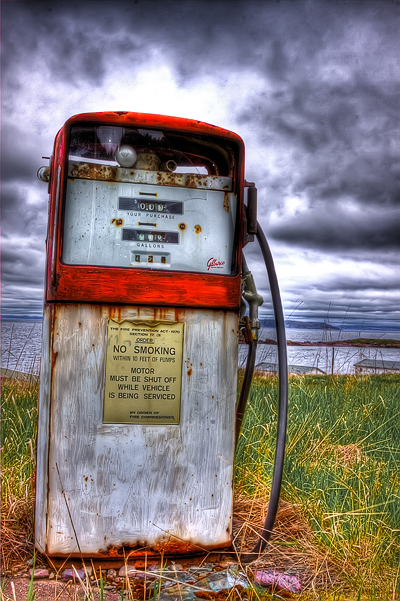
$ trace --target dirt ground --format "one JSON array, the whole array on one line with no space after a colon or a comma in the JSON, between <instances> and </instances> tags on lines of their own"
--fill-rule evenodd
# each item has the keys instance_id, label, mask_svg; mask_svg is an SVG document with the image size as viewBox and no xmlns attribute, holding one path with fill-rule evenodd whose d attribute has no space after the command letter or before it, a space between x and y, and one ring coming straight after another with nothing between
<instances>
[{"instance_id":1,"label":"dirt ground","mask_svg":"<svg viewBox=\"0 0 400 601\"><path fill-rule=\"evenodd\" d=\"M327 555L322 556L315 548L311 531L295 507L285 502L281 502L273 535L264 553L247 567L240 564L240 553L245 554L250 552L258 538L258 534L267 508L265 502L250 501L246 498L236 497L233 524L234 545L232 553L213 558L213 563L207 563L207 557L193 559L196 567L209 566L209 571L219 571L234 563L251 577L251 570L260 569L273 569L285 573L297 574L303 591L309 588L330 590L341 583L341 569L331 561ZM94 601L100 601L100 595L96 581L82 584L62 581L61 574L64 568L60 569L56 579L56 572L44 557L38 558L37 567L47 567L52 574L52 579L34 580L33 585L34 596L35 601L84 601L88 598L89 590L93 592ZM3 572L2 589L0 593L0 601L27 601L30 583L29 572L29 560L26 556L24 563L14 564L8 572ZM124 578L119 578L115 572L113 577L108 577L103 601L120 601ZM137 594L130 594L129 598L144 599L143 589ZM132 588L135 581L130 580ZM188 566L182 568L185 572ZM31 594L29 601L34 598ZM77 569L82 567L76 564Z\"/></svg>"},{"instance_id":2,"label":"dirt ground","mask_svg":"<svg viewBox=\"0 0 400 601\"><path fill-rule=\"evenodd\" d=\"M57 582L50 580L38 580L34 582L33 589L35 596L35 601L84 601L87 596L83 587L79 584L74 584L71 582ZM2 601L26 601L28 598L28 593L30 581L27 577L14 577L7 580L2 596ZM119 601L121 598L120 592L106 591L106 601ZM100 597L98 592L94 586L94 597L95 601L99 601Z\"/></svg>"}]
</instances>

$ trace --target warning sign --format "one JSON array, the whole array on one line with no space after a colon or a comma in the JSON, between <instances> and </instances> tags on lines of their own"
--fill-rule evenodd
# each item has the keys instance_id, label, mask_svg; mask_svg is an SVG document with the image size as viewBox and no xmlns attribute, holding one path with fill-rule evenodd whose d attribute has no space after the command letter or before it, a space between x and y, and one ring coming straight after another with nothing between
<instances>
[{"instance_id":1,"label":"warning sign","mask_svg":"<svg viewBox=\"0 0 400 601\"><path fill-rule=\"evenodd\" d=\"M180 415L183 335L184 323L168 322L125 321L121 323L108 319L104 409L103 423L160 424L178 424Z\"/></svg>"}]
</instances>

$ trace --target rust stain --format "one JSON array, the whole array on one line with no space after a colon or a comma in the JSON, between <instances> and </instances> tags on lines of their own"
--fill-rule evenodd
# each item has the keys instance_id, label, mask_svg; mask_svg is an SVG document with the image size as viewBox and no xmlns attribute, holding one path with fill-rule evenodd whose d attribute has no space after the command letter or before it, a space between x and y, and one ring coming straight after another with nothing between
<instances>
[{"instance_id":1,"label":"rust stain","mask_svg":"<svg viewBox=\"0 0 400 601\"><path fill-rule=\"evenodd\" d=\"M174 540L170 538L165 542L157 543L144 549L146 547L146 543L133 546L127 545L122 545L122 547L126 553L129 549L129 555L145 556L145 554L152 555L160 555L163 553L166 555L170 554L175 555L175 554L182 555L197 553L198 554L207 550L209 551L229 547L231 543L231 539L212 545L200 546L193 542L182 540ZM124 554L120 552L118 555ZM107 551L111 550L109 547Z\"/></svg>"},{"instance_id":2,"label":"rust stain","mask_svg":"<svg viewBox=\"0 0 400 601\"><path fill-rule=\"evenodd\" d=\"M223 207L226 212L229 213L230 208L229 207L229 194L228 192L224 192L224 200Z\"/></svg>"},{"instance_id":3,"label":"rust stain","mask_svg":"<svg viewBox=\"0 0 400 601\"><path fill-rule=\"evenodd\" d=\"M164 308L156 308L155 311L154 319L158 320L167 321L168 319L168 309Z\"/></svg>"},{"instance_id":4,"label":"rust stain","mask_svg":"<svg viewBox=\"0 0 400 601\"><path fill-rule=\"evenodd\" d=\"M181 231L184 231L186 228L187 227L185 223L180 223L179 226L178 226Z\"/></svg>"},{"instance_id":5,"label":"rust stain","mask_svg":"<svg viewBox=\"0 0 400 601\"><path fill-rule=\"evenodd\" d=\"M110 568L118 569L124 565L124 559L122 555L108 556L104 550L97 553L84 554L75 553L69 554L68 558L64 557L52 557L52 562L56 568L60 569L78 567L75 559L81 560L83 556L91 561L96 570L102 569L103 571ZM168 553L168 555L179 556L179 563L185 566L198 565L201 560L203 561L218 562L221 560L221 552L228 551L231 544L231 538L224 543L208 550L204 548L193 545L189 551L181 551ZM145 547L141 553L129 554L129 564L140 570L149 566L146 556L151 556L153 560L160 568L165 566L165 550L156 553L152 550L148 551ZM48 549L46 551L48 555Z\"/></svg>"},{"instance_id":6,"label":"rust stain","mask_svg":"<svg viewBox=\"0 0 400 601\"><path fill-rule=\"evenodd\" d=\"M184 322L185 320L185 311L181 309L175 309L175 321L178 322Z\"/></svg>"},{"instance_id":7,"label":"rust stain","mask_svg":"<svg viewBox=\"0 0 400 601\"><path fill-rule=\"evenodd\" d=\"M158 171L155 175L155 183L159 185L175 186L178 187L212 189L219 189L230 191L231 187L230 183L224 183L220 180L215 180L211 177L206 175L190 174L186 174L171 172ZM132 170L131 175L136 177L135 172Z\"/></svg>"},{"instance_id":8,"label":"rust stain","mask_svg":"<svg viewBox=\"0 0 400 601\"><path fill-rule=\"evenodd\" d=\"M170 172L157 172L156 177L156 183L160 185L168 185L186 187L190 188L207 187L207 177L199 175L191 174L182 174Z\"/></svg>"},{"instance_id":9,"label":"rust stain","mask_svg":"<svg viewBox=\"0 0 400 601\"><path fill-rule=\"evenodd\" d=\"M87 163L76 163L72 162L69 166L68 176L74 178L89 179L93 179L102 181L115 180L117 175L117 168L113 166L104 165Z\"/></svg>"},{"instance_id":10,"label":"rust stain","mask_svg":"<svg viewBox=\"0 0 400 601\"><path fill-rule=\"evenodd\" d=\"M109 318L114 319L118 321L121 321L122 316L122 312L121 307L117 306L106 306L105 309L107 311L108 315Z\"/></svg>"},{"instance_id":11,"label":"rust stain","mask_svg":"<svg viewBox=\"0 0 400 601\"><path fill-rule=\"evenodd\" d=\"M189 377L190 378L193 372L192 368L190 368L187 372L187 374Z\"/></svg>"},{"instance_id":12,"label":"rust stain","mask_svg":"<svg viewBox=\"0 0 400 601\"><path fill-rule=\"evenodd\" d=\"M161 158L154 152L139 152L135 166L135 170L143 170L158 171L161 162Z\"/></svg>"},{"instance_id":13,"label":"rust stain","mask_svg":"<svg viewBox=\"0 0 400 601\"><path fill-rule=\"evenodd\" d=\"M204 182L198 179L198 176L195 176L191 174L189 174L186 180L186 187L192 188L196 188L198 186L204 186Z\"/></svg>"},{"instance_id":14,"label":"rust stain","mask_svg":"<svg viewBox=\"0 0 400 601\"><path fill-rule=\"evenodd\" d=\"M144 543L135 545L124 543L117 547L110 545L106 550L102 549L92 555L99 557L119 558L129 555L130 559L134 557L153 556L170 555L183 555L197 553L210 549L211 550L229 546L230 542L224 540L224 543L205 547L204 548L188 541L180 540L172 540L170 539L166 542L155 543L151 546Z\"/></svg>"},{"instance_id":15,"label":"rust stain","mask_svg":"<svg viewBox=\"0 0 400 601\"><path fill-rule=\"evenodd\" d=\"M58 351L54 352L52 352L52 371L54 371L56 365L56 361L58 356Z\"/></svg>"},{"instance_id":16,"label":"rust stain","mask_svg":"<svg viewBox=\"0 0 400 601\"><path fill-rule=\"evenodd\" d=\"M200 225L195 225L194 227L196 234L200 234L202 230L202 229Z\"/></svg>"},{"instance_id":17,"label":"rust stain","mask_svg":"<svg viewBox=\"0 0 400 601\"><path fill-rule=\"evenodd\" d=\"M111 224L115 224L118 228L119 227L123 225L123 219L119 218L120 219L115 219L115 218L111 220Z\"/></svg>"},{"instance_id":18,"label":"rust stain","mask_svg":"<svg viewBox=\"0 0 400 601\"><path fill-rule=\"evenodd\" d=\"M54 278L53 279L53 284L50 285L51 292L55 295L57 294L60 282L61 276L59 273L56 273Z\"/></svg>"}]
</instances>

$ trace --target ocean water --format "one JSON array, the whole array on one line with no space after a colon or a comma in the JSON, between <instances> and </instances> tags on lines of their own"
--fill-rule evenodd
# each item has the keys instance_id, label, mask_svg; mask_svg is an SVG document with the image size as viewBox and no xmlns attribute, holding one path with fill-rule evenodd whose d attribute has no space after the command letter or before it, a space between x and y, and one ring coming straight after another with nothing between
<instances>
[{"instance_id":1,"label":"ocean water","mask_svg":"<svg viewBox=\"0 0 400 601\"><path fill-rule=\"evenodd\" d=\"M382 349L363 347L349 347L335 348L322 346L318 347L288 347L288 363L292 365L317 367L326 373L354 373L354 364L363 359L377 359L393 361L400 361L400 349ZM41 337L42 325L41 321L1 321L1 367L39 374L40 370ZM389 338L400 340L400 332L316 330L286 329L287 340L306 342L345 340L357 338ZM277 346L259 344L257 351L256 364L263 362L277 363ZM275 340L276 336L275 330L262 328L260 332L260 339L270 338ZM247 345L239 345L239 365L243 365L247 355Z\"/></svg>"},{"instance_id":2,"label":"ocean water","mask_svg":"<svg viewBox=\"0 0 400 601\"><path fill-rule=\"evenodd\" d=\"M42 330L42 321L30 320L7 321L3 320L1 324L1 367L11 369L16 369L23 372L38 374L40 370L41 340Z\"/></svg>"},{"instance_id":3,"label":"ocean water","mask_svg":"<svg viewBox=\"0 0 400 601\"><path fill-rule=\"evenodd\" d=\"M364 359L373 359L393 361L400 361L400 349L373 348L367 347L352 347L306 346L296 347L288 346L287 351L289 365L317 368L328 374L334 373L342 374L355 372L354 364ZM400 332L358 331L319 330L311 329L304 330L287 328L286 333L287 340L302 342L310 342L348 340L359 338L388 339L400 340ZM277 350L276 346L259 344L257 349L256 364L264 362L277 363ZM276 339L276 332L272 329L261 329L259 335L260 341L267 338ZM245 345L240 345L239 352L239 364L244 365L247 354L247 349Z\"/></svg>"}]
</instances>

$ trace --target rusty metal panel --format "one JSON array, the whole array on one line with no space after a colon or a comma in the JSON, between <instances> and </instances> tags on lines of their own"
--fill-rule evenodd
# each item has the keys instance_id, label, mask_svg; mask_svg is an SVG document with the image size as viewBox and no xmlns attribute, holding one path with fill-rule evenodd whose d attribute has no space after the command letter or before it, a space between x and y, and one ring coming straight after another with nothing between
<instances>
[{"instance_id":1,"label":"rusty metal panel","mask_svg":"<svg viewBox=\"0 0 400 601\"><path fill-rule=\"evenodd\" d=\"M230 543L237 364L238 316L235 312L195 310L155 309L147 307L116 307L77 304L58 306L54 309L54 340L51 352L53 360L51 389L49 462L48 467L47 534L44 529L46 503L38 503L37 539L46 542L46 551L51 555L85 554L95 556L119 556L128 548L140 556L146 553L182 553L222 547ZM107 325L108 319L184 322L184 332L180 425L103 424L103 418ZM46 478L45 460L41 460L38 489L44 491ZM40 437L45 438L46 418L42 416Z\"/></svg>"},{"instance_id":2,"label":"rusty metal panel","mask_svg":"<svg viewBox=\"0 0 400 601\"><path fill-rule=\"evenodd\" d=\"M134 169L129 169L112 165L84 162L70 162L68 174L69 178L88 179L103 181L110 181L132 183L138 183L178 187L208 189L213 190L232 191L232 178L224 176L202 175L190 173L179 173L159 171L154 171Z\"/></svg>"}]
</instances>

